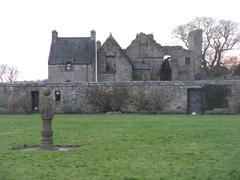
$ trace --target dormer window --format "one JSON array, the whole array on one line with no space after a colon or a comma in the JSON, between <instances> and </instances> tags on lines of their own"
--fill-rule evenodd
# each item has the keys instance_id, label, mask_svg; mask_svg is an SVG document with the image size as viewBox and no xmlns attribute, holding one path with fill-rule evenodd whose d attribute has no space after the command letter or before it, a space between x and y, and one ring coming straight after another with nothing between
<instances>
[{"instance_id":1,"label":"dormer window","mask_svg":"<svg viewBox=\"0 0 240 180\"><path fill-rule=\"evenodd\" d=\"M72 62L68 61L67 63L66 61L66 71L72 71Z\"/></svg>"}]
</instances>

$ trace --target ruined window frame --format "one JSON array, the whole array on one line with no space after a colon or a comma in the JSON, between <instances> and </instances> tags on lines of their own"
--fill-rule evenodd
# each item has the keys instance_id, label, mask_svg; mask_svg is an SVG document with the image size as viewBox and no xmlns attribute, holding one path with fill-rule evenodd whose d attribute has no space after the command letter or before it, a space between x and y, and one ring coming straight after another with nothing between
<instances>
[{"instance_id":1,"label":"ruined window frame","mask_svg":"<svg viewBox=\"0 0 240 180\"><path fill-rule=\"evenodd\" d=\"M160 81L172 81L172 69L170 64L171 56L169 56L163 59L165 60L162 62L160 70L159 69L160 75Z\"/></svg>"},{"instance_id":2,"label":"ruined window frame","mask_svg":"<svg viewBox=\"0 0 240 180\"><path fill-rule=\"evenodd\" d=\"M116 73L116 69L115 56L105 56L104 63L104 72L107 74L114 74ZM111 66L108 66L109 65ZM107 68L108 67L110 68Z\"/></svg>"}]
</instances>

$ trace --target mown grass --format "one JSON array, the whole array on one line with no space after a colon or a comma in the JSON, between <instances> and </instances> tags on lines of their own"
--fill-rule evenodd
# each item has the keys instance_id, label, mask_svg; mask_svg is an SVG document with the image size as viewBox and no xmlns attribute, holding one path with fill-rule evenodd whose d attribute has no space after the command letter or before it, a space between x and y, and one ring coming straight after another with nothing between
<instances>
[{"instance_id":1,"label":"mown grass","mask_svg":"<svg viewBox=\"0 0 240 180\"><path fill-rule=\"evenodd\" d=\"M31 180L40 179L73 180L84 179L88 180L109 179L137 180L174 179L240 179L240 116L198 116L176 115L56 115L53 122L54 132L54 144L80 144L81 146L69 152L55 151L35 151L27 152L11 149L21 147L25 144L30 145L39 144L40 140L41 121L38 115L0 115L0 180Z\"/></svg>"}]
</instances>

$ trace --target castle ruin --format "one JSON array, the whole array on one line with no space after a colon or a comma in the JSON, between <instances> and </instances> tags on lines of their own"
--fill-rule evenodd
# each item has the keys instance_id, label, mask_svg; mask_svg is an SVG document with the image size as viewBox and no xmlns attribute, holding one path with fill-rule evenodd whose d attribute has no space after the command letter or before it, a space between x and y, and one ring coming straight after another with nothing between
<instances>
[{"instance_id":1,"label":"castle ruin","mask_svg":"<svg viewBox=\"0 0 240 180\"><path fill-rule=\"evenodd\" d=\"M189 33L188 40L189 48L185 49L180 46L164 46L156 42L152 34L138 33L136 37L126 49L122 49L111 33L102 45L100 41L96 41L96 32L92 30L89 37L59 37L57 31L52 31L52 39L48 62L48 79L41 82L26 82L4 83L0 83L0 113L12 113L39 112L39 108L41 103L41 97L45 88L52 90L51 97L54 100L55 112L60 113L99 113L111 111L119 111L125 113L138 113L143 110L148 113L163 113L202 114L207 110L205 104L207 92L203 92L205 87L213 86L220 90L225 87L232 91L224 100L228 101L228 108L237 112L236 108L240 107L240 102L237 97L240 93L240 80L213 81L199 80L201 68L202 30L196 30ZM220 108L217 106L211 108Z\"/></svg>"},{"instance_id":2,"label":"castle ruin","mask_svg":"<svg viewBox=\"0 0 240 180\"><path fill-rule=\"evenodd\" d=\"M48 64L48 78L49 82L100 82L105 81L118 82L141 81L185 81L194 80L201 68L202 31L198 30L192 31L189 35L188 41L189 45L189 49L185 49L180 46L163 46L155 41L153 34L149 34L139 33L129 46L125 49L122 49L121 47L111 34L102 45L100 41L96 41L96 32L92 29L90 37L76 37L72 38L68 37L58 37L58 31L52 31L52 41Z\"/></svg>"}]
</instances>

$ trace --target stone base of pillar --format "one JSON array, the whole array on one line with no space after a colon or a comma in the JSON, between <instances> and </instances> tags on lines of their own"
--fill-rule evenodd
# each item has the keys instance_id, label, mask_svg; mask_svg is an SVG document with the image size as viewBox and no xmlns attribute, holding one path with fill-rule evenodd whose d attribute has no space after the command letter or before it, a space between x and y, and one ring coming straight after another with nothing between
<instances>
[{"instance_id":1,"label":"stone base of pillar","mask_svg":"<svg viewBox=\"0 0 240 180\"><path fill-rule=\"evenodd\" d=\"M42 149L50 150L53 149L54 151L54 147L52 146L53 144L53 137L52 139L53 134L52 127L51 122L52 124L52 119L43 119L43 128L41 132L42 137L40 147Z\"/></svg>"}]
</instances>

